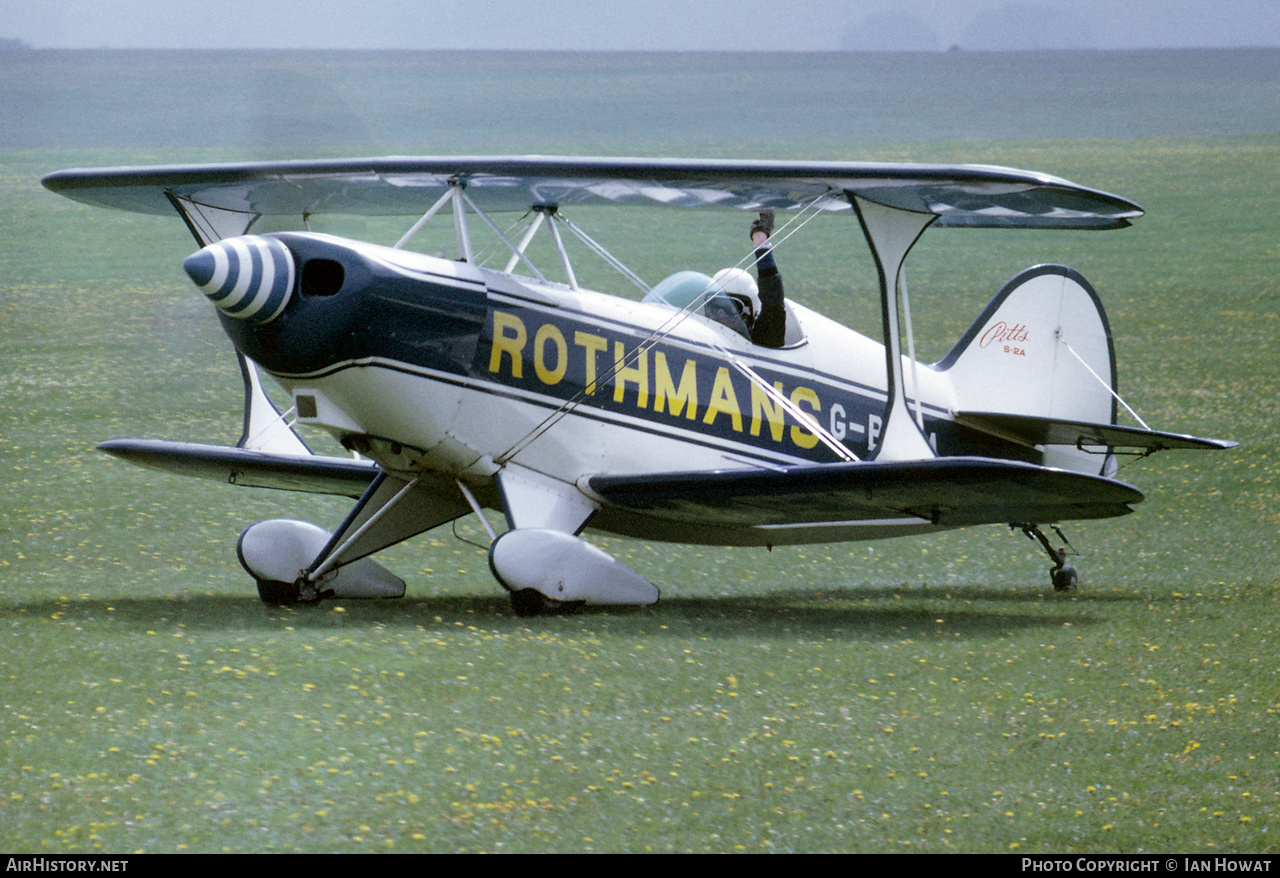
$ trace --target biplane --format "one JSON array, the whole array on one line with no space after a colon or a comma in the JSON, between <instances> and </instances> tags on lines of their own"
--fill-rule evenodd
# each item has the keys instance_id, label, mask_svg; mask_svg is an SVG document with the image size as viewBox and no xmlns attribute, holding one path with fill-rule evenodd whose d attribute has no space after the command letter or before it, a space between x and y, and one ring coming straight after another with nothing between
<instances>
[{"instance_id":1,"label":"biplane","mask_svg":"<svg viewBox=\"0 0 1280 878\"><path fill-rule=\"evenodd\" d=\"M404 595L405 583L369 557L382 549L473 513L489 534L489 567L522 616L580 604L647 605L659 599L658 587L580 536L587 528L646 540L761 547L907 536L984 524L1010 525L1038 542L1051 559L1051 586L1070 590L1079 576L1044 531L1063 521L1124 516L1144 494L1116 478L1117 454L1231 447L1231 443L1120 424L1112 332L1097 292L1079 273L1060 265L1033 266L1006 283L941 361L917 362L903 262L922 232L935 228L1108 230L1125 227L1143 213L1132 201L1040 173L973 165L540 157L387 158L67 170L43 178L46 188L87 204L181 217L200 247L183 266L210 301L239 358L246 390L243 434L234 448L135 438L103 442L101 449L134 464L241 485L350 496L355 506L333 531L288 518L250 524L238 538L237 553L264 601L276 604ZM785 301L785 335L767 347L750 338L750 305L722 279L683 269L650 286L572 220L574 209L594 205L775 214L783 222L775 242L812 219L845 222L868 243L878 275L882 339L870 339L792 300ZM397 242L378 244L308 231L311 218L325 213L416 218ZM632 299L580 287L565 241L579 241L640 289ZM427 255L407 245L436 216L452 223L456 254ZM329 432L352 456L315 455L296 430L301 425ZM470 230L483 223L503 245L504 266L477 258ZM536 235L550 236L559 266L534 265L528 245ZM265 371L292 402L282 413L262 388ZM255 232L266 219L290 221L296 231ZM493 217L513 210L526 219L505 231ZM506 529L499 534L486 510L501 511ZM738 268L752 269L761 251L751 251Z\"/></svg>"}]
</instances>

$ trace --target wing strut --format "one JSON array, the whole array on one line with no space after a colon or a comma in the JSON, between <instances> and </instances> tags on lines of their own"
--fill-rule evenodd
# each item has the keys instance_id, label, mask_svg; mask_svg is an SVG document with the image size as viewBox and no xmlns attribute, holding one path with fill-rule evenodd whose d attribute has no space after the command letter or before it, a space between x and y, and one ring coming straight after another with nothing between
<instances>
[{"instance_id":1,"label":"wing strut","mask_svg":"<svg viewBox=\"0 0 1280 878\"><path fill-rule=\"evenodd\" d=\"M548 227L553 239L570 287L573 291L580 291L579 286L561 236L554 220ZM554 214L556 208L552 207L548 209Z\"/></svg>"},{"instance_id":2,"label":"wing strut","mask_svg":"<svg viewBox=\"0 0 1280 878\"><path fill-rule=\"evenodd\" d=\"M181 217L200 247L204 247L211 243L227 238L246 234L248 230L261 216L257 212L233 210L201 204L189 198L177 195L171 190L165 190L164 195Z\"/></svg>"},{"instance_id":3,"label":"wing strut","mask_svg":"<svg viewBox=\"0 0 1280 878\"><path fill-rule=\"evenodd\" d=\"M468 507L461 496L450 496L443 482L424 475L390 474L384 471L378 474L342 524L311 563L303 578L314 590L312 597L319 594L318 584L335 569L352 563L382 549L410 538L466 514Z\"/></svg>"},{"instance_id":4,"label":"wing strut","mask_svg":"<svg viewBox=\"0 0 1280 878\"><path fill-rule=\"evenodd\" d=\"M394 249L402 249L445 204L451 202L453 198L453 189L451 186L433 205L425 214L410 227L394 246Z\"/></svg>"},{"instance_id":5,"label":"wing strut","mask_svg":"<svg viewBox=\"0 0 1280 878\"><path fill-rule=\"evenodd\" d=\"M466 195L464 185L460 182L456 188L460 195L461 203L455 203L455 211L462 211L460 235L467 235L464 204L469 205L499 239L531 269L539 281L545 283L545 278L537 268L484 211L483 211ZM577 289L568 260L562 249L561 254L564 259L566 269L573 287ZM468 237L466 244L466 250L469 255L466 261L474 262L474 255L471 251L471 243ZM457 212L454 219L459 219Z\"/></svg>"},{"instance_id":6,"label":"wing strut","mask_svg":"<svg viewBox=\"0 0 1280 878\"><path fill-rule=\"evenodd\" d=\"M535 206L533 210L535 214L534 220L527 228L516 248L503 270L503 274L510 274L524 257L525 251L545 220L547 215L546 211L539 206Z\"/></svg>"},{"instance_id":7,"label":"wing strut","mask_svg":"<svg viewBox=\"0 0 1280 878\"><path fill-rule=\"evenodd\" d=\"M245 389L245 408L242 434L236 446L247 450L286 455L308 456L315 454L294 429L287 419L287 414L282 414L265 393L256 364L237 351L237 356ZM290 409L288 414L294 413L294 409Z\"/></svg>"},{"instance_id":8,"label":"wing strut","mask_svg":"<svg viewBox=\"0 0 1280 878\"><path fill-rule=\"evenodd\" d=\"M455 227L455 234L460 261L474 264L475 258L466 217L465 184L462 180L455 180L450 182L453 196L453 216Z\"/></svg>"},{"instance_id":9,"label":"wing strut","mask_svg":"<svg viewBox=\"0 0 1280 878\"><path fill-rule=\"evenodd\" d=\"M252 451L291 456L312 456L313 452L264 391L256 364L237 351L237 358L244 386L244 412L242 433L236 447ZM202 248L220 240L245 234L259 217L257 213L222 209L204 205L166 190L164 195L181 217L198 245Z\"/></svg>"},{"instance_id":10,"label":"wing strut","mask_svg":"<svg viewBox=\"0 0 1280 878\"><path fill-rule=\"evenodd\" d=\"M476 258L466 216L468 206L480 218L512 253L502 273L510 274L522 261L540 282L547 283L546 278L526 254L529 244L546 221L562 265L568 286L575 290L580 289L573 266L555 221L560 221L593 252L643 292L649 292L649 285L580 228L558 213L558 205L551 203L532 203L528 209L536 216L517 243L512 241L483 209L466 193L467 179L455 176L449 180L448 188L393 246L401 250L429 221L447 205L451 207L458 254L463 261L474 262ZM175 203L176 208L187 217L183 207ZM252 215L251 223L258 215Z\"/></svg>"},{"instance_id":11,"label":"wing strut","mask_svg":"<svg viewBox=\"0 0 1280 878\"><path fill-rule=\"evenodd\" d=\"M880 282L888 383L886 408L880 444L874 460L908 460L934 458L936 454L925 437L921 417L919 423L912 419L907 405L903 372L901 321L903 315L909 315L903 271L903 264L908 253L925 229L938 218L935 214L914 212L869 201L853 193L847 194L858 216L878 269ZM913 348L914 343L908 326L909 345Z\"/></svg>"}]
</instances>

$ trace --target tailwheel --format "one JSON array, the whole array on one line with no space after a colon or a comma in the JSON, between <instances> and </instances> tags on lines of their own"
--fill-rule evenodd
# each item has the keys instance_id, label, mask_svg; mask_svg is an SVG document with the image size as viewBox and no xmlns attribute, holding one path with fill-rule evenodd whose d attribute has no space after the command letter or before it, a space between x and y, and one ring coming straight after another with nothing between
<instances>
[{"instance_id":1,"label":"tailwheel","mask_svg":"<svg viewBox=\"0 0 1280 878\"><path fill-rule=\"evenodd\" d=\"M1036 524L1012 525L1018 527L1031 539L1038 542L1049 556L1054 565L1049 572L1054 592L1066 592L1074 590L1078 587L1079 577L1077 570L1071 565L1066 563L1067 550L1070 545L1069 541L1056 525L1050 526L1066 545L1055 548Z\"/></svg>"},{"instance_id":2,"label":"tailwheel","mask_svg":"<svg viewBox=\"0 0 1280 878\"><path fill-rule=\"evenodd\" d=\"M1051 569L1050 574L1053 587L1056 592L1064 592L1074 590L1078 584L1078 573L1072 565L1064 565Z\"/></svg>"}]
</instances>

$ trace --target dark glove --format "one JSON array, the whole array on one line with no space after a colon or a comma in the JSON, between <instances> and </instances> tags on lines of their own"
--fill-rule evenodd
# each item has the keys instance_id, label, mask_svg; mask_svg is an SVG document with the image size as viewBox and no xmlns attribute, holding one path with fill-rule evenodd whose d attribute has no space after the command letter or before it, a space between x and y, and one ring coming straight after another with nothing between
<instances>
[{"instance_id":1,"label":"dark glove","mask_svg":"<svg viewBox=\"0 0 1280 878\"><path fill-rule=\"evenodd\" d=\"M757 219L752 223L749 234L752 236L758 231L762 231L767 237L771 235L774 228L774 211L761 211Z\"/></svg>"}]
</instances>

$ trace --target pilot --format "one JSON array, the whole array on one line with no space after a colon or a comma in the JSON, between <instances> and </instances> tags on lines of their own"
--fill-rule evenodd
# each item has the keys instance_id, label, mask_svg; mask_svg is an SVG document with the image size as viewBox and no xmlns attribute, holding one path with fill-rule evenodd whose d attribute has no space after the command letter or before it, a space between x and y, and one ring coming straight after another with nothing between
<instances>
[{"instance_id":1,"label":"pilot","mask_svg":"<svg viewBox=\"0 0 1280 878\"><path fill-rule=\"evenodd\" d=\"M714 276L717 287L721 289L737 303L742 316L749 329L752 342L763 347L781 348L785 343L786 316L782 278L774 260L769 239L774 226L774 215L772 211L763 211L752 224L750 234L754 247L758 282L742 269L734 268L723 269Z\"/></svg>"}]
</instances>

